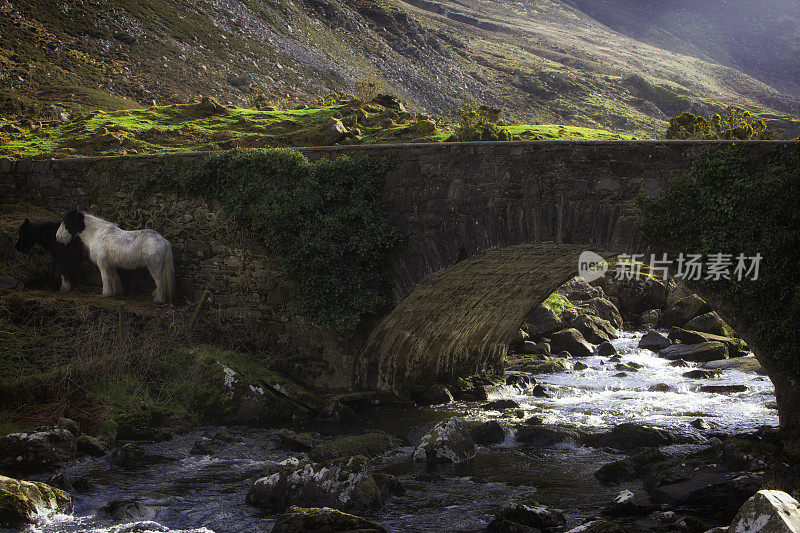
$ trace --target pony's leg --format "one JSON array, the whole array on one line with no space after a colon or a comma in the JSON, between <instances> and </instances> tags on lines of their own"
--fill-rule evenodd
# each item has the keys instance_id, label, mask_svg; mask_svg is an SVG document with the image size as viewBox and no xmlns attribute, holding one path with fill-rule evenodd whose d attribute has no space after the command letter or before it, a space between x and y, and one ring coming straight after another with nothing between
<instances>
[{"instance_id":1,"label":"pony's leg","mask_svg":"<svg viewBox=\"0 0 800 533\"><path fill-rule=\"evenodd\" d=\"M113 295L120 295L124 292L123 287L118 271L111 269L111 277L113 288Z\"/></svg>"},{"instance_id":2,"label":"pony's leg","mask_svg":"<svg viewBox=\"0 0 800 533\"><path fill-rule=\"evenodd\" d=\"M108 269L104 266L99 266L100 271L103 289L102 290L102 295L105 297L110 297L114 295L113 288L113 282L111 270Z\"/></svg>"},{"instance_id":3,"label":"pony's leg","mask_svg":"<svg viewBox=\"0 0 800 533\"><path fill-rule=\"evenodd\" d=\"M147 266L148 270L155 283L155 288L152 294L154 303L159 304L165 304L166 298L163 292L163 282L161 274L162 270L160 261L148 261Z\"/></svg>"},{"instance_id":4,"label":"pony's leg","mask_svg":"<svg viewBox=\"0 0 800 533\"><path fill-rule=\"evenodd\" d=\"M69 293L72 289L72 285L70 279L63 274L61 274L61 292Z\"/></svg>"}]
</instances>

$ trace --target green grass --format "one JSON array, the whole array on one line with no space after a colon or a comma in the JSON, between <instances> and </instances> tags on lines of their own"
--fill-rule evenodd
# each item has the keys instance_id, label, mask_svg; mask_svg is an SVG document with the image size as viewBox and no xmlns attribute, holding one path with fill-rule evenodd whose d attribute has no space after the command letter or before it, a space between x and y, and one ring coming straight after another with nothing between
<instances>
[{"instance_id":1,"label":"green grass","mask_svg":"<svg viewBox=\"0 0 800 533\"><path fill-rule=\"evenodd\" d=\"M133 154L153 154L187 151L296 146L311 146L323 144L325 124L333 117L345 117L357 113L361 115L358 126L362 143L390 143L415 141L421 138L434 142L443 141L452 135L454 126L440 119L435 130L423 136L417 132L415 118L409 114L396 118L398 122L385 127L383 123L385 110L375 105L361 106L355 101L303 109L275 110L261 110L228 106L218 113L205 112L198 104L177 104L136 109L122 109L110 112L96 111L80 115L66 123L43 123L40 128L28 120L0 118L0 129L11 123L22 129L21 133L0 133L0 156L16 158L45 156L52 157ZM572 126L519 124L505 127L519 140L624 140L632 137L603 130ZM108 138L107 133L120 134L124 138L121 143Z\"/></svg>"}]
</instances>

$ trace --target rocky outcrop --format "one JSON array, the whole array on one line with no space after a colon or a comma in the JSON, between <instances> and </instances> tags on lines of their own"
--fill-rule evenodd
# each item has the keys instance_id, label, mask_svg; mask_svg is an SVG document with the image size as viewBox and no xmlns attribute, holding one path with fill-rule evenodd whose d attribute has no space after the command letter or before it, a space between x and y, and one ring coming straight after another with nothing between
<instances>
[{"instance_id":1,"label":"rocky outcrop","mask_svg":"<svg viewBox=\"0 0 800 533\"><path fill-rule=\"evenodd\" d=\"M579 330L573 328L569 328L555 333L551 337L551 350L555 353L566 351L574 357L590 357L593 353L593 349L592 345L588 343Z\"/></svg>"},{"instance_id":2,"label":"rocky outcrop","mask_svg":"<svg viewBox=\"0 0 800 533\"><path fill-rule=\"evenodd\" d=\"M471 459L475 454L475 444L469 431L461 418L453 417L439 423L423 436L413 455L414 460L430 464L443 463L460 463Z\"/></svg>"},{"instance_id":3,"label":"rocky outcrop","mask_svg":"<svg viewBox=\"0 0 800 533\"><path fill-rule=\"evenodd\" d=\"M43 472L75 458L77 454L76 439L75 435L68 430L59 428L40 432L11 434L0 437L0 471L9 472L32 473Z\"/></svg>"},{"instance_id":4,"label":"rocky outcrop","mask_svg":"<svg viewBox=\"0 0 800 533\"><path fill-rule=\"evenodd\" d=\"M617 307L610 301L601 297L595 297L580 305L580 311L582 312L591 314L603 319L609 321L614 328L618 329L622 327L623 319Z\"/></svg>"},{"instance_id":5,"label":"rocky outcrop","mask_svg":"<svg viewBox=\"0 0 800 533\"><path fill-rule=\"evenodd\" d=\"M312 532L327 533L346 532L373 533L385 533L385 529L378 525L364 518L327 507L317 508L307 508L295 506L291 506L278 517L270 533L299 533Z\"/></svg>"},{"instance_id":6,"label":"rocky outcrop","mask_svg":"<svg viewBox=\"0 0 800 533\"><path fill-rule=\"evenodd\" d=\"M798 501L785 492L774 490L761 490L744 503L731 523L729 530L735 533L743 532L754 533L795 533L800 531L800 509Z\"/></svg>"},{"instance_id":7,"label":"rocky outcrop","mask_svg":"<svg viewBox=\"0 0 800 533\"><path fill-rule=\"evenodd\" d=\"M447 404L453 401L453 396L450 391L445 385L438 383L432 384L423 384L415 386L409 393L411 399L416 403L423 406Z\"/></svg>"},{"instance_id":8,"label":"rocky outcrop","mask_svg":"<svg viewBox=\"0 0 800 533\"><path fill-rule=\"evenodd\" d=\"M283 469L271 475L257 480L248 493L246 499L247 503L265 510L281 511L293 505L315 507L329 507L346 511L362 511L374 508L382 504L387 496L385 490L373 476L366 457L356 456L336 459L321 463L309 463Z\"/></svg>"},{"instance_id":9,"label":"rocky outcrop","mask_svg":"<svg viewBox=\"0 0 800 533\"><path fill-rule=\"evenodd\" d=\"M19 528L31 523L39 512L57 511L59 512L67 510L71 503L71 496L62 490L50 486L44 483L24 481L0 475L0 527Z\"/></svg>"}]
</instances>

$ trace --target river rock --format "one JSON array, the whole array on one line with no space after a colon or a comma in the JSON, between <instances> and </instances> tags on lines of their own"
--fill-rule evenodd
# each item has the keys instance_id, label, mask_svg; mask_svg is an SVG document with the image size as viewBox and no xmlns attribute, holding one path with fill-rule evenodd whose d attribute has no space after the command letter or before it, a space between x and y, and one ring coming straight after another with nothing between
<instances>
[{"instance_id":1,"label":"river rock","mask_svg":"<svg viewBox=\"0 0 800 533\"><path fill-rule=\"evenodd\" d=\"M89 435L80 435L76 441L76 449L79 454L95 457L100 457L104 455L108 452L108 448L98 439Z\"/></svg>"},{"instance_id":2,"label":"river rock","mask_svg":"<svg viewBox=\"0 0 800 533\"><path fill-rule=\"evenodd\" d=\"M549 335L563 328L563 323L555 313L549 308L543 305L539 305L528 313L523 320L523 329L533 341Z\"/></svg>"},{"instance_id":3,"label":"river rock","mask_svg":"<svg viewBox=\"0 0 800 533\"><path fill-rule=\"evenodd\" d=\"M426 406L447 404L453 401L453 396L450 391L444 384L437 383L427 385L417 386L410 391L410 396L412 400L419 405Z\"/></svg>"},{"instance_id":4,"label":"river rock","mask_svg":"<svg viewBox=\"0 0 800 533\"><path fill-rule=\"evenodd\" d=\"M73 419L63 417L58 419L57 423L57 427L64 429L70 432L77 437L79 436L81 432L78 424Z\"/></svg>"},{"instance_id":5,"label":"river rock","mask_svg":"<svg viewBox=\"0 0 800 533\"><path fill-rule=\"evenodd\" d=\"M640 327L646 327L653 328L661 321L662 317L662 311L659 309L649 309L641 314L639 321Z\"/></svg>"},{"instance_id":6,"label":"river rock","mask_svg":"<svg viewBox=\"0 0 800 533\"><path fill-rule=\"evenodd\" d=\"M675 388L667 384L663 383L659 383L649 386L647 391L654 392L675 392Z\"/></svg>"},{"instance_id":7,"label":"river rock","mask_svg":"<svg viewBox=\"0 0 800 533\"><path fill-rule=\"evenodd\" d=\"M355 412L353 409L338 400L332 400L319 410L316 418L318 421L339 424L357 423L361 421L360 417Z\"/></svg>"},{"instance_id":8,"label":"river rock","mask_svg":"<svg viewBox=\"0 0 800 533\"><path fill-rule=\"evenodd\" d=\"M688 330L683 328L673 327L670 332L669 337L673 342L678 342L691 345L706 342L720 342L726 345L730 357L740 357L748 355L750 351L746 343L741 339L730 337L724 337L711 334Z\"/></svg>"},{"instance_id":9,"label":"river rock","mask_svg":"<svg viewBox=\"0 0 800 533\"><path fill-rule=\"evenodd\" d=\"M703 342L696 344L675 344L658 351L659 357L671 360L676 360L681 359L685 361L700 362L705 362L728 358L728 350L724 343L716 342Z\"/></svg>"},{"instance_id":10,"label":"river rock","mask_svg":"<svg viewBox=\"0 0 800 533\"><path fill-rule=\"evenodd\" d=\"M692 319L685 324L685 329L712 334L724 337L733 337L735 334L734 330L720 317L716 311L712 311L698 316Z\"/></svg>"},{"instance_id":11,"label":"river rock","mask_svg":"<svg viewBox=\"0 0 800 533\"><path fill-rule=\"evenodd\" d=\"M630 456L620 460L605 464L593 474L602 483L610 485L643 477L648 473L650 465L666 459L664 455L658 448L646 448Z\"/></svg>"},{"instance_id":12,"label":"river rock","mask_svg":"<svg viewBox=\"0 0 800 533\"><path fill-rule=\"evenodd\" d=\"M499 510L495 516L495 520L488 526L488 530L494 532L505 532L526 531L542 529L563 528L566 524L566 520L562 512L536 504L528 505L512 502L506 504ZM514 524L523 526L530 529L521 530L513 528Z\"/></svg>"},{"instance_id":13,"label":"river rock","mask_svg":"<svg viewBox=\"0 0 800 533\"><path fill-rule=\"evenodd\" d=\"M581 304L580 308L580 312L584 313L588 313L610 322L613 328L620 329L623 323L622 317L616 306L610 301L601 297L595 297Z\"/></svg>"},{"instance_id":14,"label":"river rock","mask_svg":"<svg viewBox=\"0 0 800 533\"><path fill-rule=\"evenodd\" d=\"M668 363L668 366L673 367L679 367L683 368L692 366L690 364L690 363L682 359L677 359Z\"/></svg>"},{"instance_id":15,"label":"river rock","mask_svg":"<svg viewBox=\"0 0 800 533\"><path fill-rule=\"evenodd\" d=\"M614 345L610 342L606 341L601 343L596 347L595 351L595 355L603 357L613 357L614 355L618 355L618 351Z\"/></svg>"},{"instance_id":16,"label":"river rock","mask_svg":"<svg viewBox=\"0 0 800 533\"><path fill-rule=\"evenodd\" d=\"M247 503L262 509L281 511L293 505L315 507L328 507L348 511L360 511L367 510L380 506L385 500L386 494L373 476L366 457L355 456L339 458L322 463L309 463L288 467L256 481L249 491L246 498Z\"/></svg>"},{"instance_id":17,"label":"river rock","mask_svg":"<svg viewBox=\"0 0 800 533\"><path fill-rule=\"evenodd\" d=\"M673 303L665 312L662 318L662 323L666 326L676 326L683 327L688 322L696 317L711 311L710 306L701 298L697 294L692 294Z\"/></svg>"},{"instance_id":18,"label":"river rock","mask_svg":"<svg viewBox=\"0 0 800 533\"><path fill-rule=\"evenodd\" d=\"M537 355L542 355L547 356L551 355L551 348L549 342L541 341L535 343L531 341L525 341L522 347L522 353L526 354Z\"/></svg>"},{"instance_id":19,"label":"river rock","mask_svg":"<svg viewBox=\"0 0 800 533\"><path fill-rule=\"evenodd\" d=\"M584 444L594 447L606 447L626 451L631 451L647 447L658 447L676 443L677 439L672 434L660 429L645 426L635 423L624 423L616 426L611 430L605 433L586 435L583 440Z\"/></svg>"},{"instance_id":20,"label":"river rock","mask_svg":"<svg viewBox=\"0 0 800 533\"><path fill-rule=\"evenodd\" d=\"M583 314L572 322L572 326L579 331L588 342L595 344L599 344L618 337L618 331L613 327L609 321L596 316Z\"/></svg>"},{"instance_id":21,"label":"river rock","mask_svg":"<svg viewBox=\"0 0 800 533\"><path fill-rule=\"evenodd\" d=\"M626 316L641 315L648 310L666 308L668 292L668 286L663 281L642 275L629 278L624 278L616 276L605 276L592 283L597 286L602 288L607 298L616 304L622 314Z\"/></svg>"},{"instance_id":22,"label":"river rock","mask_svg":"<svg viewBox=\"0 0 800 533\"><path fill-rule=\"evenodd\" d=\"M500 410L516 408L520 407L518 403L513 400L509 399L499 399L487 403L482 405L481 408L485 410Z\"/></svg>"},{"instance_id":23,"label":"river rock","mask_svg":"<svg viewBox=\"0 0 800 533\"><path fill-rule=\"evenodd\" d=\"M719 394L729 394L740 393L748 391L750 389L745 385L703 385L698 387L696 391L701 392Z\"/></svg>"},{"instance_id":24,"label":"river rock","mask_svg":"<svg viewBox=\"0 0 800 533\"><path fill-rule=\"evenodd\" d=\"M564 296L569 300L573 302L581 302L590 300L593 298L601 298L605 296L602 288L593 286L580 277L576 277L568 281L555 291Z\"/></svg>"},{"instance_id":25,"label":"river rock","mask_svg":"<svg viewBox=\"0 0 800 533\"><path fill-rule=\"evenodd\" d=\"M603 519L591 519L583 524L567 531L566 533L627 533L627 530L622 528L618 523Z\"/></svg>"},{"instance_id":26,"label":"river rock","mask_svg":"<svg viewBox=\"0 0 800 533\"><path fill-rule=\"evenodd\" d=\"M340 437L326 441L314 447L308 451L309 458L316 462L321 462L342 457L355 456L364 456L372 459L396 447L392 437L380 430L367 433Z\"/></svg>"},{"instance_id":27,"label":"river rock","mask_svg":"<svg viewBox=\"0 0 800 533\"><path fill-rule=\"evenodd\" d=\"M33 522L39 512L52 511L64 512L71 504L71 496L64 491L40 482L23 481L0 475L0 527L20 528Z\"/></svg>"},{"instance_id":28,"label":"river rock","mask_svg":"<svg viewBox=\"0 0 800 533\"><path fill-rule=\"evenodd\" d=\"M698 369L694 369L696 370L689 371L682 374L683 377L691 379L710 379L719 376L720 371L706 370Z\"/></svg>"},{"instance_id":29,"label":"river rock","mask_svg":"<svg viewBox=\"0 0 800 533\"><path fill-rule=\"evenodd\" d=\"M525 373L508 373L506 377L505 384L508 386L514 387L522 392L532 387L536 384L536 379Z\"/></svg>"},{"instance_id":30,"label":"river rock","mask_svg":"<svg viewBox=\"0 0 800 533\"><path fill-rule=\"evenodd\" d=\"M749 356L736 357L725 360L710 361L703 364L702 366L704 369L715 370L730 370L728 369L738 370L744 372L749 372L766 375L766 372L754 355L747 355Z\"/></svg>"},{"instance_id":31,"label":"river rock","mask_svg":"<svg viewBox=\"0 0 800 533\"><path fill-rule=\"evenodd\" d=\"M618 495L611 504L603 509L602 513L606 515L615 517L630 516L645 513L645 508L638 503L636 499L636 495L631 491L627 489L623 489Z\"/></svg>"},{"instance_id":32,"label":"river rock","mask_svg":"<svg viewBox=\"0 0 800 533\"><path fill-rule=\"evenodd\" d=\"M657 331L651 330L643 335L638 344L638 348L642 349L646 349L657 352L671 345L673 343L667 337Z\"/></svg>"},{"instance_id":33,"label":"river rock","mask_svg":"<svg viewBox=\"0 0 800 533\"><path fill-rule=\"evenodd\" d=\"M585 370L589 368L586 364L581 361L577 361L573 366L573 370L576 371L581 371Z\"/></svg>"},{"instance_id":34,"label":"river rock","mask_svg":"<svg viewBox=\"0 0 800 533\"><path fill-rule=\"evenodd\" d=\"M323 533L346 532L373 533L385 533L385 529L378 525L364 518L327 507L319 508L307 508L295 506L289 506L277 519L271 531L273 533L293 533L316 532Z\"/></svg>"},{"instance_id":35,"label":"river rock","mask_svg":"<svg viewBox=\"0 0 800 533\"><path fill-rule=\"evenodd\" d=\"M505 440L505 432L502 426L495 419L484 423L479 426L470 429L470 433L474 442L481 445L485 445L501 443Z\"/></svg>"},{"instance_id":36,"label":"river rock","mask_svg":"<svg viewBox=\"0 0 800 533\"><path fill-rule=\"evenodd\" d=\"M537 447L552 447L561 444L568 444L575 443L578 439L577 434L571 431L547 428L539 425L527 425L517 429L515 436L517 442Z\"/></svg>"},{"instance_id":37,"label":"river rock","mask_svg":"<svg viewBox=\"0 0 800 533\"><path fill-rule=\"evenodd\" d=\"M474 441L462 419L454 417L439 423L423 436L413 455L414 460L430 464L441 463L460 463L471 459L475 454Z\"/></svg>"},{"instance_id":38,"label":"river rock","mask_svg":"<svg viewBox=\"0 0 800 533\"><path fill-rule=\"evenodd\" d=\"M294 451L308 451L319 443L319 438L316 436L309 433L299 433L287 428L282 428L276 433L282 447Z\"/></svg>"},{"instance_id":39,"label":"river rock","mask_svg":"<svg viewBox=\"0 0 800 533\"><path fill-rule=\"evenodd\" d=\"M190 451L190 455L209 456L214 454L214 449L213 444L211 440L206 438L202 438L195 441Z\"/></svg>"},{"instance_id":40,"label":"river rock","mask_svg":"<svg viewBox=\"0 0 800 533\"><path fill-rule=\"evenodd\" d=\"M785 492L774 490L760 490L744 503L731 523L730 530L735 533L741 532L756 533L795 533L800 531L800 509L798 501Z\"/></svg>"},{"instance_id":41,"label":"river rock","mask_svg":"<svg viewBox=\"0 0 800 533\"><path fill-rule=\"evenodd\" d=\"M100 511L112 519L116 522L122 522L145 521L150 520L156 516L156 510L148 505L143 500L136 498L131 499L115 500L100 508Z\"/></svg>"},{"instance_id":42,"label":"river rock","mask_svg":"<svg viewBox=\"0 0 800 533\"><path fill-rule=\"evenodd\" d=\"M523 364L515 367L535 375L538 374L551 374L563 372L567 370L567 365L563 359L550 359L550 360L534 362ZM535 386L533 390L537 390Z\"/></svg>"},{"instance_id":43,"label":"river rock","mask_svg":"<svg viewBox=\"0 0 800 533\"><path fill-rule=\"evenodd\" d=\"M555 333L551 337L551 348L553 352L558 353L565 351L569 352L573 357L590 357L593 353L593 349L592 345L588 343L579 330L572 328L568 328Z\"/></svg>"},{"instance_id":44,"label":"river rock","mask_svg":"<svg viewBox=\"0 0 800 533\"><path fill-rule=\"evenodd\" d=\"M10 434L0 437L0 471L9 472L32 473L43 472L75 458L77 454L76 439L75 435L69 431L60 428L51 430L29 433L20 433Z\"/></svg>"},{"instance_id":45,"label":"river rock","mask_svg":"<svg viewBox=\"0 0 800 533\"><path fill-rule=\"evenodd\" d=\"M115 449L111 456L111 463L126 470L131 470L148 466L155 464L164 463L177 460L177 457L169 456L151 451L141 446L133 444L127 444Z\"/></svg>"}]
</instances>

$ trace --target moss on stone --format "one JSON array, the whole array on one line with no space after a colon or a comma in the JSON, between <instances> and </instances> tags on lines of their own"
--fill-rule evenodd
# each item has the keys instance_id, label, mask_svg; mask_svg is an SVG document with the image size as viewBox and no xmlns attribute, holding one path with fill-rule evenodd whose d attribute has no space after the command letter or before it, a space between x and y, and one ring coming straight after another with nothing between
<instances>
[{"instance_id":1,"label":"moss on stone","mask_svg":"<svg viewBox=\"0 0 800 533\"><path fill-rule=\"evenodd\" d=\"M39 510L63 511L71 504L71 498L68 493L40 482L32 482L19 480L0 475L0 526L7 527L19 527L31 522Z\"/></svg>"},{"instance_id":2,"label":"moss on stone","mask_svg":"<svg viewBox=\"0 0 800 533\"><path fill-rule=\"evenodd\" d=\"M383 528L363 518L330 508L305 508L291 505L277 520L272 531L279 533L298 533L312 531L341 532L347 531L376 532L385 532Z\"/></svg>"},{"instance_id":3,"label":"moss on stone","mask_svg":"<svg viewBox=\"0 0 800 533\"><path fill-rule=\"evenodd\" d=\"M382 454L392 449L394 445L390 436L383 432L378 431L359 435L353 435L341 437L328 441L316 446L309 451L309 457L315 461L324 461L337 458L349 456L360 455L372 458Z\"/></svg>"}]
</instances>

